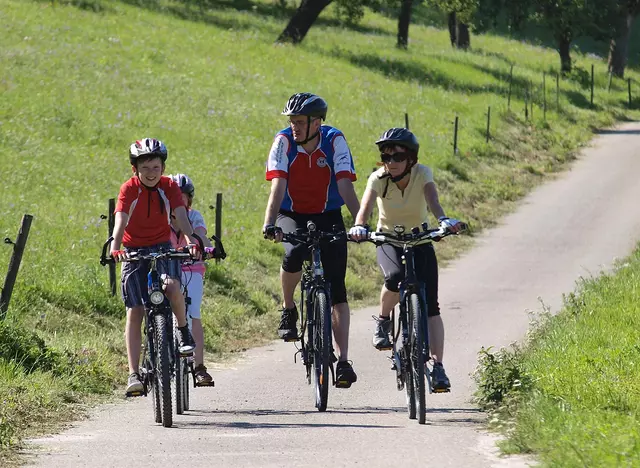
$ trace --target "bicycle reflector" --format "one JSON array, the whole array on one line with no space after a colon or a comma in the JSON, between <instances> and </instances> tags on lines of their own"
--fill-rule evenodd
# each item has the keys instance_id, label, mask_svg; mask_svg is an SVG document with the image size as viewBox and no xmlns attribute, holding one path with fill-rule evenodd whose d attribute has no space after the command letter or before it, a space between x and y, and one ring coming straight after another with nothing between
<instances>
[{"instance_id":1,"label":"bicycle reflector","mask_svg":"<svg viewBox=\"0 0 640 468\"><path fill-rule=\"evenodd\" d=\"M161 304L164 300L164 295L161 291L157 290L154 291L150 293L150 300L152 304L157 305Z\"/></svg>"}]
</instances>

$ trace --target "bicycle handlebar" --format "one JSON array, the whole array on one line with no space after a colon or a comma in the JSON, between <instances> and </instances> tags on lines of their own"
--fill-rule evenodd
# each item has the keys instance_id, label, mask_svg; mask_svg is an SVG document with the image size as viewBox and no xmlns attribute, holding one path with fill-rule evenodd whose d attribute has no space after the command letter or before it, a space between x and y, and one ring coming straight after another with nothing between
<instances>
[{"instance_id":1,"label":"bicycle handlebar","mask_svg":"<svg viewBox=\"0 0 640 468\"><path fill-rule=\"evenodd\" d=\"M424 240L429 240L437 242L446 237L452 235L456 235L468 229L468 225L464 223L460 223L461 230L457 232L453 232L448 228L426 229L426 224L422 225L423 229L421 232L419 227L413 227L409 233L399 232L394 233L384 232L368 232L366 240L358 241L349 237L348 240L354 242L371 242L377 245L388 243L396 244L401 243L407 244Z\"/></svg>"},{"instance_id":2,"label":"bicycle handlebar","mask_svg":"<svg viewBox=\"0 0 640 468\"><path fill-rule=\"evenodd\" d=\"M317 241L324 239L328 239L330 242L334 242L343 238L346 238L347 234L345 230L337 230L340 228L336 225L333 232L323 231L318 231L314 222L309 220L307 223L307 230L301 229L300 228L295 232L283 233L283 241L294 244L305 244L310 245Z\"/></svg>"},{"instance_id":3,"label":"bicycle handlebar","mask_svg":"<svg viewBox=\"0 0 640 468\"><path fill-rule=\"evenodd\" d=\"M131 252L129 258L122 262L137 262L161 258L165 258L181 260L195 260L188 251L188 247L184 247L179 249L168 249L164 251L142 255L135 251ZM205 248L205 255L204 260L215 258L225 259L227 255L221 242L216 236L212 236L210 240L215 242L216 248ZM114 258L107 254L109 246L113 240L113 235L103 245L100 261L100 265L115 264L116 262Z\"/></svg>"}]
</instances>

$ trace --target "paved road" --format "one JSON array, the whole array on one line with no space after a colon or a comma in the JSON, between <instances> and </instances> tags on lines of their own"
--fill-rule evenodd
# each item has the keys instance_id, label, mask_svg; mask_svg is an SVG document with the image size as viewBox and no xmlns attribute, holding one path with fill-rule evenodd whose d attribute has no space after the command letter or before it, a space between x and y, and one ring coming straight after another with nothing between
<instances>
[{"instance_id":1,"label":"paved road","mask_svg":"<svg viewBox=\"0 0 640 468\"><path fill-rule=\"evenodd\" d=\"M247 352L240 360L215 372L217 388L195 390L190 413L175 417L175 429L166 429L153 424L149 398L101 407L87 419L61 434L32 441L31 463L48 467L202 466L231 467L325 467L360 466L385 468L397 458L406 467L421 467L431 463L441 467L525 466L526 460L497 458L492 437L483 431L485 419L469 402L473 386L469 373L475 368L477 351L483 346L501 346L523 337L528 325L526 310L540 310L539 298L557 312L563 293L571 291L578 277L592 275L609 266L615 258L628 255L640 237L640 183L640 124L630 123L598 136L567 173L534 191L501 225L481 235L473 249L441 272L441 301L447 332L446 365L454 387L451 394L429 397L428 425L420 426L406 417L404 394L395 390L395 377L388 369L386 353L376 352L370 344L373 308L353 312L351 356L360 379L350 390L330 390L328 411L322 415L313 408L312 391L304 382L302 365L293 365L291 344L277 343Z\"/></svg>"}]
</instances>

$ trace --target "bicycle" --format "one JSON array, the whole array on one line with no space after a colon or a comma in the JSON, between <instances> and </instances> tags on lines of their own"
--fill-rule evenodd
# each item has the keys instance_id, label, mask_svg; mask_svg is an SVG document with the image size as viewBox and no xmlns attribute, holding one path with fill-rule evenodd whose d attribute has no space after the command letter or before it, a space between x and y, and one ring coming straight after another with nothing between
<instances>
[{"instance_id":1,"label":"bicycle","mask_svg":"<svg viewBox=\"0 0 640 468\"><path fill-rule=\"evenodd\" d=\"M182 414L190 409L190 397L189 374L191 374L194 388L201 387L211 387L215 386L214 382L204 382L198 383L196 379L193 356L183 356L177 353L176 357L175 376L174 381L176 409L176 414ZM211 236L210 240L215 242L215 248L213 252L209 254L208 258L225 259L227 255L220 239L215 236ZM188 325L191 332L191 317L189 313L189 306L191 302L187 290L188 280L187 283L182 285L183 293L185 298L186 314ZM174 323L175 349L177 349L177 322L174 316Z\"/></svg>"},{"instance_id":2,"label":"bicycle","mask_svg":"<svg viewBox=\"0 0 640 468\"><path fill-rule=\"evenodd\" d=\"M142 249L130 252L126 262L149 263L149 270L147 275L148 299L144 305L145 310L144 323L145 341L143 345L143 356L140 372L143 388L142 392L128 392L126 397L147 396L151 389L155 423L160 423L165 427L171 427L173 422L172 408L171 381L174 376L178 353L177 340L174 340L173 315L169 301L163 291L160 277L156 265L158 260L167 259L173 259L181 261L192 260L191 256L188 252L172 249L156 252L144 252L148 249ZM111 236L103 245L100 262L103 266L110 263L115 263L114 259L107 256L107 251L113 239Z\"/></svg>"},{"instance_id":3,"label":"bicycle","mask_svg":"<svg viewBox=\"0 0 640 468\"><path fill-rule=\"evenodd\" d=\"M330 284L325 281L321 257L320 243L324 240L333 242L346 237L346 233L334 227L334 232L317 231L316 224L309 220L306 231L300 227L295 232L283 234L283 242L307 245L310 251L310 259L304 261L301 283L300 310L301 330L298 339L301 345L294 355L294 362L297 362L296 355L300 354L306 370L307 382L310 386L312 373L314 377L315 406L321 412L326 411L328 400L328 393L329 383L339 388L348 388L351 384L336 382L333 364L336 360L333 353L332 334L332 306L330 298ZM305 343L305 331L308 337Z\"/></svg>"},{"instance_id":4,"label":"bicycle","mask_svg":"<svg viewBox=\"0 0 640 468\"><path fill-rule=\"evenodd\" d=\"M444 228L428 229L427 223L422 223L422 232L419 227L412 228L410 233L405 233L405 227L401 225L394 226L395 234L383 232L370 232L366 240L377 245L390 244L403 249L402 259L405 271L404 279L400 282L399 289L400 293L399 314L395 318L395 307L391 314L392 368L396 373L397 387L399 391L406 390L408 415L410 419L418 419L419 424L426 424L426 392L428 387L429 393L449 392L449 390L434 390L431 383L432 361L430 354L428 328L428 309L424 287L417 279L414 264L414 247L426 241L439 241L443 238L456 233ZM466 225L462 223L462 230L467 229Z\"/></svg>"}]
</instances>

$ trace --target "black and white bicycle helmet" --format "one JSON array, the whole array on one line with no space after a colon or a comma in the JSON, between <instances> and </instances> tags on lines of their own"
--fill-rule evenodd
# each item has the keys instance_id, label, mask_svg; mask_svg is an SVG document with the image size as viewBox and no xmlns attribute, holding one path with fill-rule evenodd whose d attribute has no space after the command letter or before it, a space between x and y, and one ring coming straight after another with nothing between
<instances>
[{"instance_id":1,"label":"black and white bicycle helmet","mask_svg":"<svg viewBox=\"0 0 640 468\"><path fill-rule=\"evenodd\" d=\"M179 173L177 174L168 176L180 187L181 192L187 194L190 198L194 198L195 190L194 185L192 181L186 174Z\"/></svg>"},{"instance_id":2,"label":"black and white bicycle helmet","mask_svg":"<svg viewBox=\"0 0 640 468\"><path fill-rule=\"evenodd\" d=\"M131 164L135 166L140 159L148 159L156 156L160 158L164 164L168 156L167 148L162 141L152 138L143 138L145 139L138 140L131 144L129 154Z\"/></svg>"},{"instance_id":3,"label":"black and white bicycle helmet","mask_svg":"<svg viewBox=\"0 0 640 468\"><path fill-rule=\"evenodd\" d=\"M328 103L319 96L309 93L296 93L289 98L282 112L282 114L287 116L300 115L312 117L318 117L325 121L328 109Z\"/></svg>"}]
</instances>

